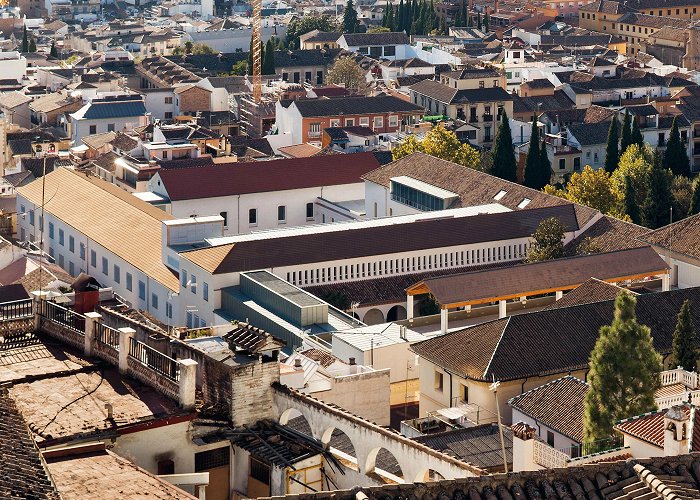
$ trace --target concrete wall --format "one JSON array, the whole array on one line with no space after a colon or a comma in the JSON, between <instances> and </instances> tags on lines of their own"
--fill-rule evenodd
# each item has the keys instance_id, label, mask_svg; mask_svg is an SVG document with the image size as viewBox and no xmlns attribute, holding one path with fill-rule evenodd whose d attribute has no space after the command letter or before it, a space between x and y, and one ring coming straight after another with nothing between
<instances>
[{"instance_id":1,"label":"concrete wall","mask_svg":"<svg viewBox=\"0 0 700 500\"><path fill-rule=\"evenodd\" d=\"M335 404L351 412L380 425L388 426L390 422L390 381L389 370L377 370L377 371L332 378L332 386L330 390L313 393L313 395L327 403Z\"/></svg>"},{"instance_id":2,"label":"concrete wall","mask_svg":"<svg viewBox=\"0 0 700 500\"><path fill-rule=\"evenodd\" d=\"M632 437L628 435L624 435L624 446L629 446L629 453L635 458L646 458L664 456L664 452L663 448L656 447L645 441Z\"/></svg>"}]
</instances>

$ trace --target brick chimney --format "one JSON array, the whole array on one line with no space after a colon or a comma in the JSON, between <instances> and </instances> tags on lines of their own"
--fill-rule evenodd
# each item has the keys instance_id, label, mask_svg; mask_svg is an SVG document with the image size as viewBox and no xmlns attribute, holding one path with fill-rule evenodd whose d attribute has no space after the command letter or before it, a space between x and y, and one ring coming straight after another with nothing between
<instances>
[{"instance_id":1,"label":"brick chimney","mask_svg":"<svg viewBox=\"0 0 700 500\"><path fill-rule=\"evenodd\" d=\"M511 426L513 437L513 463L512 461L513 472L529 471L542 469L534 461L534 438L537 431L532 427L526 423L521 421Z\"/></svg>"}]
</instances>

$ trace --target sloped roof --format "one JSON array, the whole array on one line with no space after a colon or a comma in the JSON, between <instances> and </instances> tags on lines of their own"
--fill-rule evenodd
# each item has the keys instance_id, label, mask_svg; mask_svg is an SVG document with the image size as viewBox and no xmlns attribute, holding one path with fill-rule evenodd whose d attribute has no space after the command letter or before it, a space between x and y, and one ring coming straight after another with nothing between
<instances>
[{"instance_id":1,"label":"sloped roof","mask_svg":"<svg viewBox=\"0 0 700 500\"><path fill-rule=\"evenodd\" d=\"M566 294L560 299L545 307L544 310L563 308L578 305L603 301L614 300L621 291L625 290L629 293L637 294L629 290L620 287L615 284L606 282L595 278L591 278Z\"/></svg>"},{"instance_id":2,"label":"sloped roof","mask_svg":"<svg viewBox=\"0 0 700 500\"><path fill-rule=\"evenodd\" d=\"M682 253L695 258L700 258L700 213L686 218L650 232L640 238L644 241L656 246L676 252Z\"/></svg>"},{"instance_id":3,"label":"sloped roof","mask_svg":"<svg viewBox=\"0 0 700 500\"><path fill-rule=\"evenodd\" d=\"M351 97L304 99L293 101L295 105L303 117L310 117L333 116L348 114L352 115L361 114L369 114L399 112L410 112L418 114L425 114L424 108L393 96L385 95L368 97Z\"/></svg>"},{"instance_id":4,"label":"sloped roof","mask_svg":"<svg viewBox=\"0 0 700 500\"><path fill-rule=\"evenodd\" d=\"M384 33L344 33L341 38L344 37L345 41L349 47L354 46L367 46L390 45L396 45L409 44L410 40L407 34L403 32L388 32Z\"/></svg>"},{"instance_id":5,"label":"sloped roof","mask_svg":"<svg viewBox=\"0 0 700 500\"><path fill-rule=\"evenodd\" d=\"M118 118L141 116L147 113L142 96L137 96L125 97L123 96L118 98L94 99L79 110L71 114L75 119L95 119Z\"/></svg>"},{"instance_id":6,"label":"sloped roof","mask_svg":"<svg viewBox=\"0 0 700 500\"><path fill-rule=\"evenodd\" d=\"M264 192L299 189L316 186L324 186L360 183L362 175L378 167L379 163L372 153L356 153L335 156L331 159L326 157L290 158L264 162L234 163L225 167L220 165L160 170L158 174L171 200L175 201Z\"/></svg>"},{"instance_id":7,"label":"sloped roof","mask_svg":"<svg viewBox=\"0 0 700 500\"><path fill-rule=\"evenodd\" d=\"M171 215L144 202L117 187L100 179L75 172L69 169L59 168L46 175L46 193L53 193L52 197L46 201L45 210L87 236L87 237L132 265L174 292L180 289L178 279L162 262L161 221L173 219ZM36 205L40 205L42 198L42 180L37 180L18 189L18 193Z\"/></svg>"},{"instance_id":8,"label":"sloped roof","mask_svg":"<svg viewBox=\"0 0 700 500\"><path fill-rule=\"evenodd\" d=\"M455 373L474 380L515 380L527 377L569 372L584 369L588 366L589 356L598 337L600 327L612 323L614 304L613 300L511 316L478 325L414 344L411 349L422 357ZM688 288L641 295L637 299L637 318L639 323L650 327L655 348L662 354L668 354L671 350L675 321L669 319L675 318L685 300L690 300L692 304L700 305L700 288ZM693 307L694 323L700 324L700 308ZM543 349L542 346L556 346L556 349Z\"/></svg>"},{"instance_id":9,"label":"sloped roof","mask_svg":"<svg viewBox=\"0 0 700 500\"><path fill-rule=\"evenodd\" d=\"M575 377L569 375L535 388L509 400L508 404L513 408L554 430L574 440L579 443L583 443L583 427L584 399L589 387L587 383Z\"/></svg>"}]
</instances>

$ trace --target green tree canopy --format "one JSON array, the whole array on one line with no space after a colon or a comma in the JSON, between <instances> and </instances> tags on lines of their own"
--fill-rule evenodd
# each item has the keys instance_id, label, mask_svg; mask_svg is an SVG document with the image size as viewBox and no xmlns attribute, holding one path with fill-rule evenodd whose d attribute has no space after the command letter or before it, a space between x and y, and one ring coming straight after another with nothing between
<instances>
[{"instance_id":1,"label":"green tree canopy","mask_svg":"<svg viewBox=\"0 0 700 500\"><path fill-rule=\"evenodd\" d=\"M610 175L603 169L593 170L590 166L586 166L580 173L574 172L563 190L559 194L552 186L546 186L545 191L551 194L556 194L573 202L585 205L596 209L606 214L622 218L623 192L618 189L612 181Z\"/></svg>"},{"instance_id":2,"label":"green tree canopy","mask_svg":"<svg viewBox=\"0 0 700 500\"><path fill-rule=\"evenodd\" d=\"M656 409L654 395L660 385L659 374L662 368L661 357L654 348L649 327L637 323L635 308L636 300L629 292L621 291L615 302L614 318L611 325L601 327L598 338L590 355L588 380L590 388L584 399L584 438L586 442L609 437L613 432L613 426L616 421Z\"/></svg>"},{"instance_id":3,"label":"green tree canopy","mask_svg":"<svg viewBox=\"0 0 700 500\"><path fill-rule=\"evenodd\" d=\"M335 61L329 70L327 76L327 83L340 85L357 93L364 93L367 89L366 73L350 56L342 56Z\"/></svg>"},{"instance_id":4,"label":"green tree canopy","mask_svg":"<svg viewBox=\"0 0 700 500\"><path fill-rule=\"evenodd\" d=\"M643 205L647 196L654 155L653 150L647 145L641 148L637 145L631 145L622 155L620 159L618 168L612 173L611 179L615 188L624 193L626 178L630 178L633 184L637 203L640 208Z\"/></svg>"},{"instance_id":5,"label":"green tree canopy","mask_svg":"<svg viewBox=\"0 0 700 500\"><path fill-rule=\"evenodd\" d=\"M50 49L50 56L56 58L58 57L58 53L55 41L52 41Z\"/></svg>"},{"instance_id":6,"label":"green tree canopy","mask_svg":"<svg viewBox=\"0 0 700 500\"><path fill-rule=\"evenodd\" d=\"M462 144L457 138L454 132L447 130L442 124L438 124L426 134L422 140L418 140L415 135L411 134L396 147L392 151L392 158L395 160L402 158L416 152L422 152L443 159L454 162L467 167L481 170L481 164L479 152L474 148L466 144Z\"/></svg>"},{"instance_id":7,"label":"green tree canopy","mask_svg":"<svg viewBox=\"0 0 700 500\"><path fill-rule=\"evenodd\" d=\"M348 0L344 11L342 24L344 33L355 33L359 24L357 10L355 9L353 0Z\"/></svg>"},{"instance_id":8,"label":"green tree canopy","mask_svg":"<svg viewBox=\"0 0 700 500\"><path fill-rule=\"evenodd\" d=\"M34 37L31 37L29 43L28 51L32 53L33 53L37 52L37 48L36 41Z\"/></svg>"},{"instance_id":9,"label":"green tree canopy","mask_svg":"<svg viewBox=\"0 0 700 500\"><path fill-rule=\"evenodd\" d=\"M551 176L551 167L548 163L542 164L542 153L539 148L547 149L545 144L540 144L539 133L539 129L537 125L537 117L533 115L532 130L524 173L524 184L534 189L540 190L549 183Z\"/></svg>"},{"instance_id":10,"label":"green tree canopy","mask_svg":"<svg viewBox=\"0 0 700 500\"><path fill-rule=\"evenodd\" d=\"M693 183L689 178L679 175L675 175L672 180L671 185L673 216L674 221L680 220L686 218L689 214L690 206L692 202L693 194Z\"/></svg>"},{"instance_id":11,"label":"green tree canopy","mask_svg":"<svg viewBox=\"0 0 700 500\"><path fill-rule=\"evenodd\" d=\"M681 140L677 122L677 117L674 117L670 134L663 157L663 161L662 165L664 168L672 171L674 175L682 175L690 178L690 163L685 146Z\"/></svg>"},{"instance_id":12,"label":"green tree canopy","mask_svg":"<svg viewBox=\"0 0 700 500\"><path fill-rule=\"evenodd\" d=\"M614 117L610 124L608 132L607 144L606 148L605 169L608 173L612 173L617 169L620 157L619 146L618 121Z\"/></svg>"},{"instance_id":13,"label":"green tree canopy","mask_svg":"<svg viewBox=\"0 0 700 500\"><path fill-rule=\"evenodd\" d=\"M275 47L272 38L267 41L265 46L265 50L263 51L262 66L261 71L263 75L275 75Z\"/></svg>"},{"instance_id":14,"label":"green tree canopy","mask_svg":"<svg viewBox=\"0 0 700 500\"><path fill-rule=\"evenodd\" d=\"M654 164L650 174L648 194L643 207L643 217L644 225L652 229L656 229L669 224L672 204L671 179L672 175L669 171L663 168L659 157L655 154Z\"/></svg>"},{"instance_id":15,"label":"green tree canopy","mask_svg":"<svg viewBox=\"0 0 700 500\"><path fill-rule=\"evenodd\" d=\"M644 147L644 141L643 136L640 129L639 124L637 119L632 119L631 143L635 144L640 147Z\"/></svg>"},{"instance_id":16,"label":"green tree canopy","mask_svg":"<svg viewBox=\"0 0 700 500\"><path fill-rule=\"evenodd\" d=\"M503 179L515 182L517 181L517 166L512 143L512 135L507 114L505 110L502 113L502 119L494 142L493 155L493 165L492 174Z\"/></svg>"},{"instance_id":17,"label":"green tree canopy","mask_svg":"<svg viewBox=\"0 0 700 500\"><path fill-rule=\"evenodd\" d=\"M628 111L626 109L623 121L622 128L620 147L620 154L624 154L632 143L631 128L631 117Z\"/></svg>"},{"instance_id":18,"label":"green tree canopy","mask_svg":"<svg viewBox=\"0 0 700 500\"><path fill-rule=\"evenodd\" d=\"M625 177L624 203L625 207L625 212L632 222L639 225L641 222L641 216L638 203L636 199L636 194L633 181L630 177Z\"/></svg>"},{"instance_id":19,"label":"green tree canopy","mask_svg":"<svg viewBox=\"0 0 700 500\"><path fill-rule=\"evenodd\" d=\"M564 227L559 219L555 217L551 217L541 221L531 237L531 244L527 258L527 262L537 262L560 258L564 256Z\"/></svg>"},{"instance_id":20,"label":"green tree canopy","mask_svg":"<svg viewBox=\"0 0 700 500\"><path fill-rule=\"evenodd\" d=\"M693 195L690 206L689 211L689 215L694 215L700 213L700 176L697 176L693 184Z\"/></svg>"},{"instance_id":21,"label":"green tree canopy","mask_svg":"<svg viewBox=\"0 0 700 500\"><path fill-rule=\"evenodd\" d=\"M300 45L299 40L299 36L317 29L323 32L332 32L337 30L338 26L334 19L326 15L321 16L311 16L295 17L288 25L286 35L287 44L290 49L298 49Z\"/></svg>"},{"instance_id":22,"label":"green tree canopy","mask_svg":"<svg viewBox=\"0 0 700 500\"><path fill-rule=\"evenodd\" d=\"M696 332L691 313L691 305L689 300L685 300L677 318L676 326L673 337L673 346L671 366L679 366L688 371L695 372L697 365L697 355Z\"/></svg>"},{"instance_id":23,"label":"green tree canopy","mask_svg":"<svg viewBox=\"0 0 700 500\"><path fill-rule=\"evenodd\" d=\"M23 32L21 46L21 52L25 53L30 51L29 50L29 43L26 25L26 23L23 27Z\"/></svg>"}]
</instances>

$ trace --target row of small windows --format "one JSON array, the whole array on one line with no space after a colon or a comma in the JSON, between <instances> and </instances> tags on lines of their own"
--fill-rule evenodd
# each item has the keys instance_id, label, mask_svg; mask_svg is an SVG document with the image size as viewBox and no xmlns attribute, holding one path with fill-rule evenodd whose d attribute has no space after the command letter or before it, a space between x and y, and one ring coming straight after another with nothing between
<instances>
[{"instance_id":1,"label":"row of small windows","mask_svg":"<svg viewBox=\"0 0 700 500\"><path fill-rule=\"evenodd\" d=\"M183 269L180 276L181 282L181 286L186 289L189 288L191 293L196 294L197 292L197 277L193 274L189 274L189 282L188 279L188 272ZM202 296L204 301L209 301L209 287L207 282L202 282Z\"/></svg>"},{"instance_id":2,"label":"row of small windows","mask_svg":"<svg viewBox=\"0 0 700 500\"><path fill-rule=\"evenodd\" d=\"M312 270L294 271L286 273L286 280L295 285L304 286L312 284L326 283L402 273L498 262L506 260L521 259L527 256L528 245L522 243L508 245L425 256L384 260L375 262L327 267Z\"/></svg>"},{"instance_id":3,"label":"row of small windows","mask_svg":"<svg viewBox=\"0 0 700 500\"><path fill-rule=\"evenodd\" d=\"M287 209L286 205L281 205L277 207L277 219L278 223L285 223L287 219ZM255 227L258 223L258 209L252 207L248 212L248 224ZM305 208L305 216L308 221L314 218L314 203L306 203ZM224 211L225 212L220 212L220 216L224 219L224 227L228 227L228 212Z\"/></svg>"}]
</instances>

